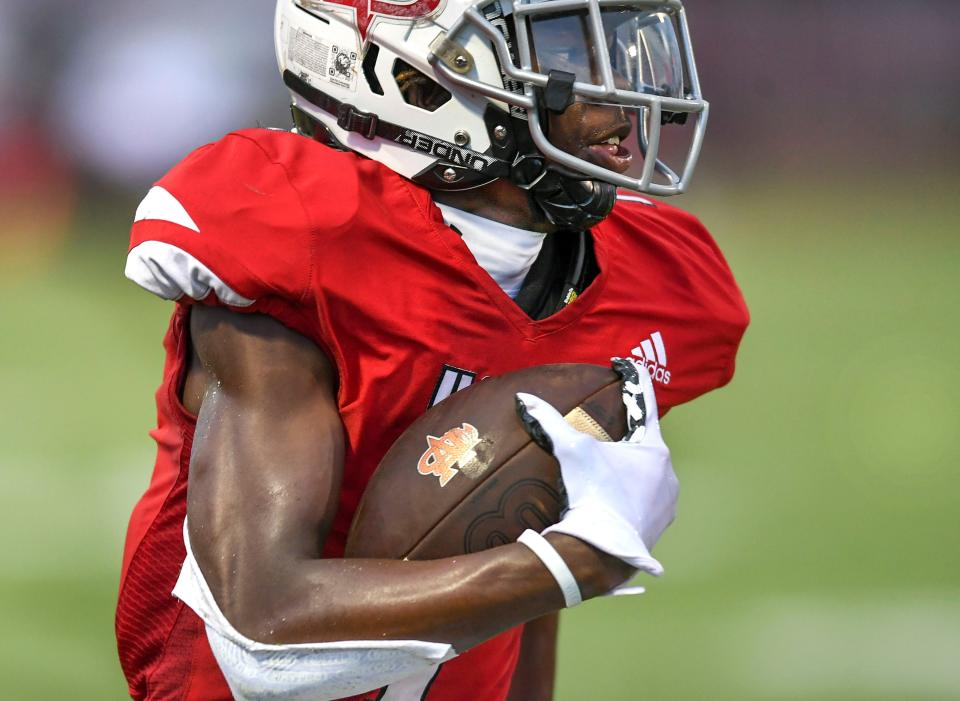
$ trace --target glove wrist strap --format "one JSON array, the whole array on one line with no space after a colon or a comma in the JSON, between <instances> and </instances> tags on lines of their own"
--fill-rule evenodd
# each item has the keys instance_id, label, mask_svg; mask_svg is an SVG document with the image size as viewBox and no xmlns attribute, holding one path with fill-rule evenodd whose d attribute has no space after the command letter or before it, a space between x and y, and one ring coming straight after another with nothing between
<instances>
[{"instance_id":1,"label":"glove wrist strap","mask_svg":"<svg viewBox=\"0 0 960 701\"><path fill-rule=\"evenodd\" d=\"M551 544L540 534L533 530L528 529L516 540L530 549L541 561L552 574L561 590L567 609L582 603L582 595L578 584L570 569Z\"/></svg>"}]
</instances>

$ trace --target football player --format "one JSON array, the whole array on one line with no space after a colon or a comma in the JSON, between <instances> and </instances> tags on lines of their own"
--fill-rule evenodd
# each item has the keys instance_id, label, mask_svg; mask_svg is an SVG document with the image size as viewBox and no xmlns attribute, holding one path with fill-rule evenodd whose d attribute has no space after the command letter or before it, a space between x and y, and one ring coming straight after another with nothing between
<instances>
[{"instance_id":1,"label":"football player","mask_svg":"<svg viewBox=\"0 0 960 701\"><path fill-rule=\"evenodd\" d=\"M242 130L197 150L157 182L136 211L126 273L138 285L176 304L165 342L166 362L158 399L157 460L149 487L134 509L127 535L116 623L121 662L135 699L328 698L463 700L550 699L553 686L557 610L612 590L638 570L660 573L650 549L672 518L677 484L659 436L654 388L662 411L729 382L748 313L717 244L694 217L639 193L669 196L687 188L707 119L680 0L277 0L275 39L281 76L291 93L295 130ZM568 431L553 409L531 396L520 398L530 425L545 432L562 467L570 508L551 532L526 534L521 542L448 560L420 562L341 559L347 533L365 484L389 446L425 409L479 379L534 365L561 362L607 364L611 356L632 356L646 430L623 443L602 443ZM660 153L670 129L687 134L690 144L676 164Z\"/></svg>"}]
</instances>

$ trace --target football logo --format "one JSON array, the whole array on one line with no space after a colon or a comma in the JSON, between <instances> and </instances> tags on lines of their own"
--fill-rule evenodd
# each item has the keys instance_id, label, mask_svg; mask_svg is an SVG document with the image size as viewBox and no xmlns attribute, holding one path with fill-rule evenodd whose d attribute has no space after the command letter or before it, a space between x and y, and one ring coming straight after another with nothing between
<instances>
[{"instance_id":1,"label":"football logo","mask_svg":"<svg viewBox=\"0 0 960 701\"><path fill-rule=\"evenodd\" d=\"M396 2L389 0L302 0L302 4L307 7L318 7L325 4L339 5L354 8L356 12L356 22L362 39L365 39L369 26L376 16L392 18L413 19L425 17L435 12L444 0L416 0L412 2Z\"/></svg>"},{"instance_id":2,"label":"football logo","mask_svg":"<svg viewBox=\"0 0 960 701\"><path fill-rule=\"evenodd\" d=\"M428 447L419 459L417 472L426 476L433 475L439 478L440 486L444 487L460 470L477 458L475 449L481 443L478 430L469 423L464 423L459 427L450 429L439 437L428 435L426 439Z\"/></svg>"}]
</instances>

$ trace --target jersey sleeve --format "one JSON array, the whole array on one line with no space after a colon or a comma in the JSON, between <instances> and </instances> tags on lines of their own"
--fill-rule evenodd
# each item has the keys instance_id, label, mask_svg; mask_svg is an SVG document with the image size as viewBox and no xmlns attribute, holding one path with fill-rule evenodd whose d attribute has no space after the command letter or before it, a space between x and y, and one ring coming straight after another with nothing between
<instances>
[{"instance_id":1,"label":"jersey sleeve","mask_svg":"<svg viewBox=\"0 0 960 701\"><path fill-rule=\"evenodd\" d=\"M662 292L662 306L675 316L686 344L691 370L674 374L672 385L687 401L728 383L734 375L737 353L750 319L747 306L738 284L722 252L707 228L694 216L669 204L632 195L620 195L611 219L632 239L642 243L650 267L642 271L643 279L637 283L652 285Z\"/></svg>"},{"instance_id":2,"label":"jersey sleeve","mask_svg":"<svg viewBox=\"0 0 960 701\"><path fill-rule=\"evenodd\" d=\"M683 268L690 294L701 301L705 315L702 330L704 342L714 344L717 350L711 389L722 387L730 382L734 374L739 347L750 320L748 307L734 275L718 244L703 223L691 213L657 202L657 216L672 223L677 259L683 261L677 266Z\"/></svg>"},{"instance_id":3,"label":"jersey sleeve","mask_svg":"<svg viewBox=\"0 0 960 701\"><path fill-rule=\"evenodd\" d=\"M279 304L289 308L302 306L310 291L312 228L298 194L290 184L285 167L269 157L256 140L242 134L232 134L217 142L200 148L175 167L150 190L136 211L125 271L127 277L145 289L165 299L225 305L239 310L258 311Z\"/></svg>"}]
</instances>

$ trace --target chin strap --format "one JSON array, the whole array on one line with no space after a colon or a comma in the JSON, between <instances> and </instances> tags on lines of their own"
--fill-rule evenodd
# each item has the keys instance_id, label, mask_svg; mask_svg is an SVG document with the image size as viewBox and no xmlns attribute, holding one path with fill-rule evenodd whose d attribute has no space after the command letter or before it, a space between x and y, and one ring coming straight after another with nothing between
<instances>
[{"instance_id":1,"label":"chin strap","mask_svg":"<svg viewBox=\"0 0 960 701\"><path fill-rule=\"evenodd\" d=\"M311 85L299 75L287 70L283 72L283 79L288 88L315 106L336 118L338 127L350 133L355 133L368 140L380 137L436 159L432 165L412 178L417 183L432 189L461 190L480 186L506 176L510 170L508 162L381 119L378 114L360 111L350 104L343 102ZM294 119L299 132L311 136L316 130L316 120L294 105L293 111Z\"/></svg>"},{"instance_id":2,"label":"chin strap","mask_svg":"<svg viewBox=\"0 0 960 701\"><path fill-rule=\"evenodd\" d=\"M616 201L616 186L597 180L578 179L567 176L548 168L542 178L528 191L532 200L550 222L561 228L578 231L587 230L598 224L609 215Z\"/></svg>"},{"instance_id":3,"label":"chin strap","mask_svg":"<svg viewBox=\"0 0 960 701\"><path fill-rule=\"evenodd\" d=\"M525 123L521 127L513 129L518 148L510 173L511 180L522 189L526 190L532 204L548 221L562 229L580 231L593 227L609 215L616 201L616 187L611 184L577 175L550 163L537 151Z\"/></svg>"}]
</instances>

